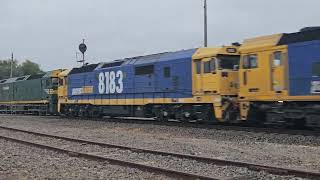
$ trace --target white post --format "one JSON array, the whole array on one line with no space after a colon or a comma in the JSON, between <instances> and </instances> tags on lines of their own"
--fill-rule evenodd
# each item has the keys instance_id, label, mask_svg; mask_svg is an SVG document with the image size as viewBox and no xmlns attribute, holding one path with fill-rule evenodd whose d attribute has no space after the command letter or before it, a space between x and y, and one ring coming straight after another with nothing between
<instances>
[{"instance_id":1,"label":"white post","mask_svg":"<svg viewBox=\"0 0 320 180\"><path fill-rule=\"evenodd\" d=\"M14 77L13 76L13 60L14 62L13 57L13 52L11 55L11 61L10 65L11 63L10 67L11 65L10 70L10 78Z\"/></svg>"}]
</instances>

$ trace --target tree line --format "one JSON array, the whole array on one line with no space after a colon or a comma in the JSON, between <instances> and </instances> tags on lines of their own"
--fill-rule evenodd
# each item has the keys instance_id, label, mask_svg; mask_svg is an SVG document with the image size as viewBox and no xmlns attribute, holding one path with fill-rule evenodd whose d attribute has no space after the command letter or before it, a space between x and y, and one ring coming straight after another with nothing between
<instances>
[{"instance_id":1,"label":"tree line","mask_svg":"<svg viewBox=\"0 0 320 180\"><path fill-rule=\"evenodd\" d=\"M19 64L17 60L13 60L12 68L13 72L13 77L15 77L27 75L34 75L39 73L43 73L43 72L40 67L40 65L29 60L25 60L25 61ZM0 60L0 79L5 79L10 78L11 64L11 60Z\"/></svg>"}]
</instances>

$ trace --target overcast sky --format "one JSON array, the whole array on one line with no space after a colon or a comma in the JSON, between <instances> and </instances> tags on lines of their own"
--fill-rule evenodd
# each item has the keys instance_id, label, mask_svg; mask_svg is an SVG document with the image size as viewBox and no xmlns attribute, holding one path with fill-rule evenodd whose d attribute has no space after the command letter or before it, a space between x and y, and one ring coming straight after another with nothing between
<instances>
[{"instance_id":1,"label":"overcast sky","mask_svg":"<svg viewBox=\"0 0 320 180\"><path fill-rule=\"evenodd\" d=\"M84 37L88 48L86 59L92 63L148 54L199 47L203 45L203 10L202 0L1 0L0 13L0 59L7 59L13 51L18 60L30 59L40 64L43 69L48 70L58 68L66 68L77 66L75 55L79 45ZM209 46L224 45L237 41L241 42L244 38L283 32L294 32L305 26L319 26L320 10L320 0L208 0Z\"/></svg>"}]
</instances>

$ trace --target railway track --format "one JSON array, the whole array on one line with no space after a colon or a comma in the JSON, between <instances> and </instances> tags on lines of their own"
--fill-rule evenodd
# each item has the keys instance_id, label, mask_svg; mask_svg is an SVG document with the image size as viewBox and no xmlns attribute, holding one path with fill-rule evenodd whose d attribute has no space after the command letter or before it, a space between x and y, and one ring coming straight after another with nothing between
<instances>
[{"instance_id":1,"label":"railway track","mask_svg":"<svg viewBox=\"0 0 320 180\"><path fill-rule=\"evenodd\" d=\"M159 151L147 149L137 148L112 144L90 141L82 139L77 139L73 138L42 133L25 130L2 126L0 126L0 129L5 130L33 135L41 137L51 138L56 139L83 144L95 145L101 147L119 149L123 150L127 150L131 152L138 153L150 154L158 156L166 156L189 160L222 166L226 166L243 167L253 171L264 171L273 174L283 176L291 176L314 179L320 179L320 172L307 171L294 169L290 169L284 168L251 163L235 161L224 160L211 158L198 156L184 154L169 152ZM113 164L124 166L128 167L137 168L144 171L155 172L166 175L166 176L184 179L222 179L219 178L190 173L176 170L153 166L147 164L134 162L112 158L94 154L86 153L58 147L41 143L38 143L21 139L19 139L7 136L0 136L0 138L15 142L38 147L41 148L52 150L62 153L66 153L75 156L100 161L107 161Z\"/></svg>"},{"instance_id":2,"label":"railway track","mask_svg":"<svg viewBox=\"0 0 320 180\"><path fill-rule=\"evenodd\" d=\"M177 178L182 179L188 179L211 180L218 180L219 178L210 177L194 174L189 173L180 171L157 167L144 164L111 158L88 153L79 152L66 149L50 145L43 144L10 137L1 135L0 138L10 141L27 145L50 150L70 155L71 156L84 158L97 161L106 161L112 164L127 167L136 168L145 171L155 173L163 174L169 177ZM26 133L35 135L61 139L82 143L88 143L98 145L102 143L92 142L88 141L70 138L65 137L53 136L52 135L20 130L5 127L1 127L1 129L12 130Z\"/></svg>"},{"instance_id":3,"label":"railway track","mask_svg":"<svg viewBox=\"0 0 320 180\"><path fill-rule=\"evenodd\" d=\"M320 137L320 129L314 129L287 127L282 127L269 125L265 125L243 124L233 124L203 123L182 122L171 120L173 121L161 122L155 120L134 118L107 118L97 119L91 118L91 119L76 117L73 119L82 120L104 121L111 122L123 123L142 124L147 124L167 126L185 127L190 128L195 128L213 130L220 130L241 131L257 133L283 134L290 135L294 135L311 136ZM66 119L66 117L60 117L58 118Z\"/></svg>"},{"instance_id":4,"label":"railway track","mask_svg":"<svg viewBox=\"0 0 320 180\"><path fill-rule=\"evenodd\" d=\"M268 125L269 126L263 125L241 124L226 124L206 123L202 123L182 122L171 120L173 121L162 122L154 120L151 120L151 118L98 118L100 119L95 118L91 118L73 117L73 119L77 120L100 121L112 122L128 124L149 124L156 125L181 127L194 128L213 130L220 130L241 131L257 133L281 134L290 135L296 135L309 136L320 137L320 129L301 128L285 127L274 126ZM66 119L70 120L69 118L61 116L33 116L35 117L39 117L55 119ZM14 115L17 116L27 116L25 115Z\"/></svg>"}]
</instances>

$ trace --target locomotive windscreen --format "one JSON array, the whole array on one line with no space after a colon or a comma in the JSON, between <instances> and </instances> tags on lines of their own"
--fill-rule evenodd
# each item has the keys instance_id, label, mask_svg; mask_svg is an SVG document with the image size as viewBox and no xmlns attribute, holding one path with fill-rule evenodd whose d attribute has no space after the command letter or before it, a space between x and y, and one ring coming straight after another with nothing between
<instances>
[{"instance_id":1,"label":"locomotive windscreen","mask_svg":"<svg viewBox=\"0 0 320 180\"><path fill-rule=\"evenodd\" d=\"M219 64L219 68L222 69L236 69L234 68L239 66L240 59L240 56L236 55L218 55L217 57Z\"/></svg>"}]
</instances>

